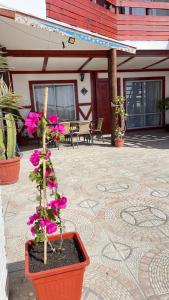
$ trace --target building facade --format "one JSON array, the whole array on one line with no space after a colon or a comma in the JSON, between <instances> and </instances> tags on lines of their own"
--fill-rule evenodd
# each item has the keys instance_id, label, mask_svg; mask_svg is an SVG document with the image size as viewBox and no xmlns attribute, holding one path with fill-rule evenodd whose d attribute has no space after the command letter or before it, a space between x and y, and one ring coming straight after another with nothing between
<instances>
[{"instance_id":1,"label":"building facade","mask_svg":"<svg viewBox=\"0 0 169 300\"><path fill-rule=\"evenodd\" d=\"M39 111L42 107L42 97L44 86L49 86L49 112L58 112L62 120L67 119L96 120L100 117L104 117L103 131L109 134L111 121L109 66L110 47L104 41L113 41L136 48L136 53L128 51L122 51L118 47L116 64L117 70L117 95L124 95L126 101L125 105L128 116L127 125L127 130L151 128L160 128L169 122L168 112L162 113L159 108L159 101L169 96L169 87L168 83L169 77L169 2L164 0L141 1L125 0L74 0L54 0L38 1L39 10L32 1L26 4L16 4L14 0L6 1L0 0L0 24L2 33L0 43L4 46L10 68L9 76L11 85L16 92L23 96L24 109L21 114L25 117L31 109ZM73 30L77 30L87 36L85 40L73 39L64 32L52 31L54 25ZM32 25L30 17L37 21L46 20L51 31ZM93 44L87 41L92 35L97 42Z\"/></svg>"}]
</instances>

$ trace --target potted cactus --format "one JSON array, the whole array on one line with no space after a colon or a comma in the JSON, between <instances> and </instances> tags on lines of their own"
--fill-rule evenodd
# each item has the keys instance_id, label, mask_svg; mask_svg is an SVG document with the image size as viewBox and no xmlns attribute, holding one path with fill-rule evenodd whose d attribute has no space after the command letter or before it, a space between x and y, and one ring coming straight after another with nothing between
<instances>
[{"instance_id":1,"label":"potted cactus","mask_svg":"<svg viewBox=\"0 0 169 300\"><path fill-rule=\"evenodd\" d=\"M32 282L35 290L37 300L81 300L83 277L86 266L89 264L89 258L78 233L75 232L63 233L63 225L61 215L61 211L66 208L67 202L67 198L58 191L58 184L51 158L51 151L46 147L51 140L58 142L63 139L65 131L63 124L60 124L57 115L52 115L47 118L47 109L48 89L46 86L44 100L44 112L40 113L30 112L25 122L28 133L32 133L36 132L42 138L43 150L34 150L30 157L30 161L34 168L29 177L36 185L38 193L36 200L37 204L34 213L28 219L27 223L30 227L31 232L34 239L26 242L25 255L25 277Z\"/></svg>"},{"instance_id":2,"label":"potted cactus","mask_svg":"<svg viewBox=\"0 0 169 300\"><path fill-rule=\"evenodd\" d=\"M20 167L20 158L16 150L16 131L15 118L13 112L18 110L19 106L17 102L20 97L16 95L9 90L5 82L4 82L2 78L0 80L0 183L1 185L14 183L18 180Z\"/></svg>"}]
</instances>

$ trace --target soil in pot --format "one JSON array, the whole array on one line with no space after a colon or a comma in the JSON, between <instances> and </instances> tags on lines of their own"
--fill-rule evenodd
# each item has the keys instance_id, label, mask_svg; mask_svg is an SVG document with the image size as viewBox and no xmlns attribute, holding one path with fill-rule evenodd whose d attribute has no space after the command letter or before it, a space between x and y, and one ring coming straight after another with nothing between
<instances>
[{"instance_id":1,"label":"soil in pot","mask_svg":"<svg viewBox=\"0 0 169 300\"><path fill-rule=\"evenodd\" d=\"M75 239L73 238L67 238L69 239L64 239L63 244L63 248L62 252L58 251L58 249L60 245L60 241L58 240L51 241L52 247L56 249L54 253L48 243L48 259L47 264L43 264L43 258L44 244L42 243L38 243L30 245L29 250L29 254L30 258L29 263L30 273L34 273L47 270L65 266L85 261L82 253Z\"/></svg>"}]
</instances>

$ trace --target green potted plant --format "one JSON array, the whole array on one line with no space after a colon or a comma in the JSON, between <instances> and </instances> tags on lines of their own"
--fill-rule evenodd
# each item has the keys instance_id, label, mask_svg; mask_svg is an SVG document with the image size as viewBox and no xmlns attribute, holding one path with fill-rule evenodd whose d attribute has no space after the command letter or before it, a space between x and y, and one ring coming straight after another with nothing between
<instances>
[{"instance_id":1,"label":"green potted plant","mask_svg":"<svg viewBox=\"0 0 169 300\"><path fill-rule=\"evenodd\" d=\"M47 146L51 140L58 141L63 140L64 126L58 122L58 117L54 115L47 117L47 108L48 88L45 88L44 109L44 113L30 113L26 119L25 124L29 133L37 132L42 138L43 149L34 151L29 160L35 168L30 174L30 180L36 183L38 194L36 198L37 204L34 214L30 216L27 223L30 227L34 239L27 241L25 251L25 275L32 283L35 289L37 300L80 300L82 291L83 275L86 267L89 263L89 258L82 242L77 232L63 233L63 226L61 216L61 210L67 207L67 198L58 192L58 184L57 180L51 159L51 153ZM60 234L55 234L58 230Z\"/></svg>"},{"instance_id":2,"label":"green potted plant","mask_svg":"<svg viewBox=\"0 0 169 300\"><path fill-rule=\"evenodd\" d=\"M124 145L124 138L125 130L120 127L117 127L115 131L115 146L118 147L123 147Z\"/></svg>"},{"instance_id":3,"label":"green potted plant","mask_svg":"<svg viewBox=\"0 0 169 300\"><path fill-rule=\"evenodd\" d=\"M165 113L165 112L169 110L169 98L166 98L160 101L159 102L159 107L160 111ZM168 132L169 130L169 124L167 124L169 123L165 124L165 128Z\"/></svg>"},{"instance_id":4,"label":"green potted plant","mask_svg":"<svg viewBox=\"0 0 169 300\"><path fill-rule=\"evenodd\" d=\"M6 84L1 77L0 82L0 185L6 184L10 184L14 183L18 180L20 167L20 157L16 150L16 129L15 120L13 112L19 109L18 101L21 97L15 94L8 88Z\"/></svg>"},{"instance_id":5,"label":"green potted plant","mask_svg":"<svg viewBox=\"0 0 169 300\"><path fill-rule=\"evenodd\" d=\"M111 105L114 110L115 118L115 125L113 129L112 136L113 134L114 145L117 147L123 147L124 145L124 140L125 128L126 128L125 124L127 116L124 106L125 98L122 96L117 96L114 100Z\"/></svg>"}]
</instances>

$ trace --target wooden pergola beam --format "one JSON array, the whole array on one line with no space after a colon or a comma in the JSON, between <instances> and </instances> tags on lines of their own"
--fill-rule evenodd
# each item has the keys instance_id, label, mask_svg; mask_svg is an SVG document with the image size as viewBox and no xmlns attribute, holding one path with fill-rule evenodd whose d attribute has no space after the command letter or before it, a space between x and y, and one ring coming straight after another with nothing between
<instances>
[{"instance_id":1,"label":"wooden pergola beam","mask_svg":"<svg viewBox=\"0 0 169 300\"><path fill-rule=\"evenodd\" d=\"M94 57L91 57L87 59L81 66L78 70L79 71L83 69L93 58Z\"/></svg>"},{"instance_id":2,"label":"wooden pergola beam","mask_svg":"<svg viewBox=\"0 0 169 300\"><path fill-rule=\"evenodd\" d=\"M143 68L143 70L147 70L146 69L156 65L169 59L169 57L167 57L165 58L160 60L147 66Z\"/></svg>"},{"instance_id":3,"label":"wooden pergola beam","mask_svg":"<svg viewBox=\"0 0 169 300\"><path fill-rule=\"evenodd\" d=\"M48 57L44 57L43 66L42 67L42 71L46 71L48 62Z\"/></svg>"},{"instance_id":4,"label":"wooden pergola beam","mask_svg":"<svg viewBox=\"0 0 169 300\"><path fill-rule=\"evenodd\" d=\"M131 56L133 57L130 57L125 60L117 65L117 67L119 67L124 64L133 59L135 56Z\"/></svg>"}]
</instances>

